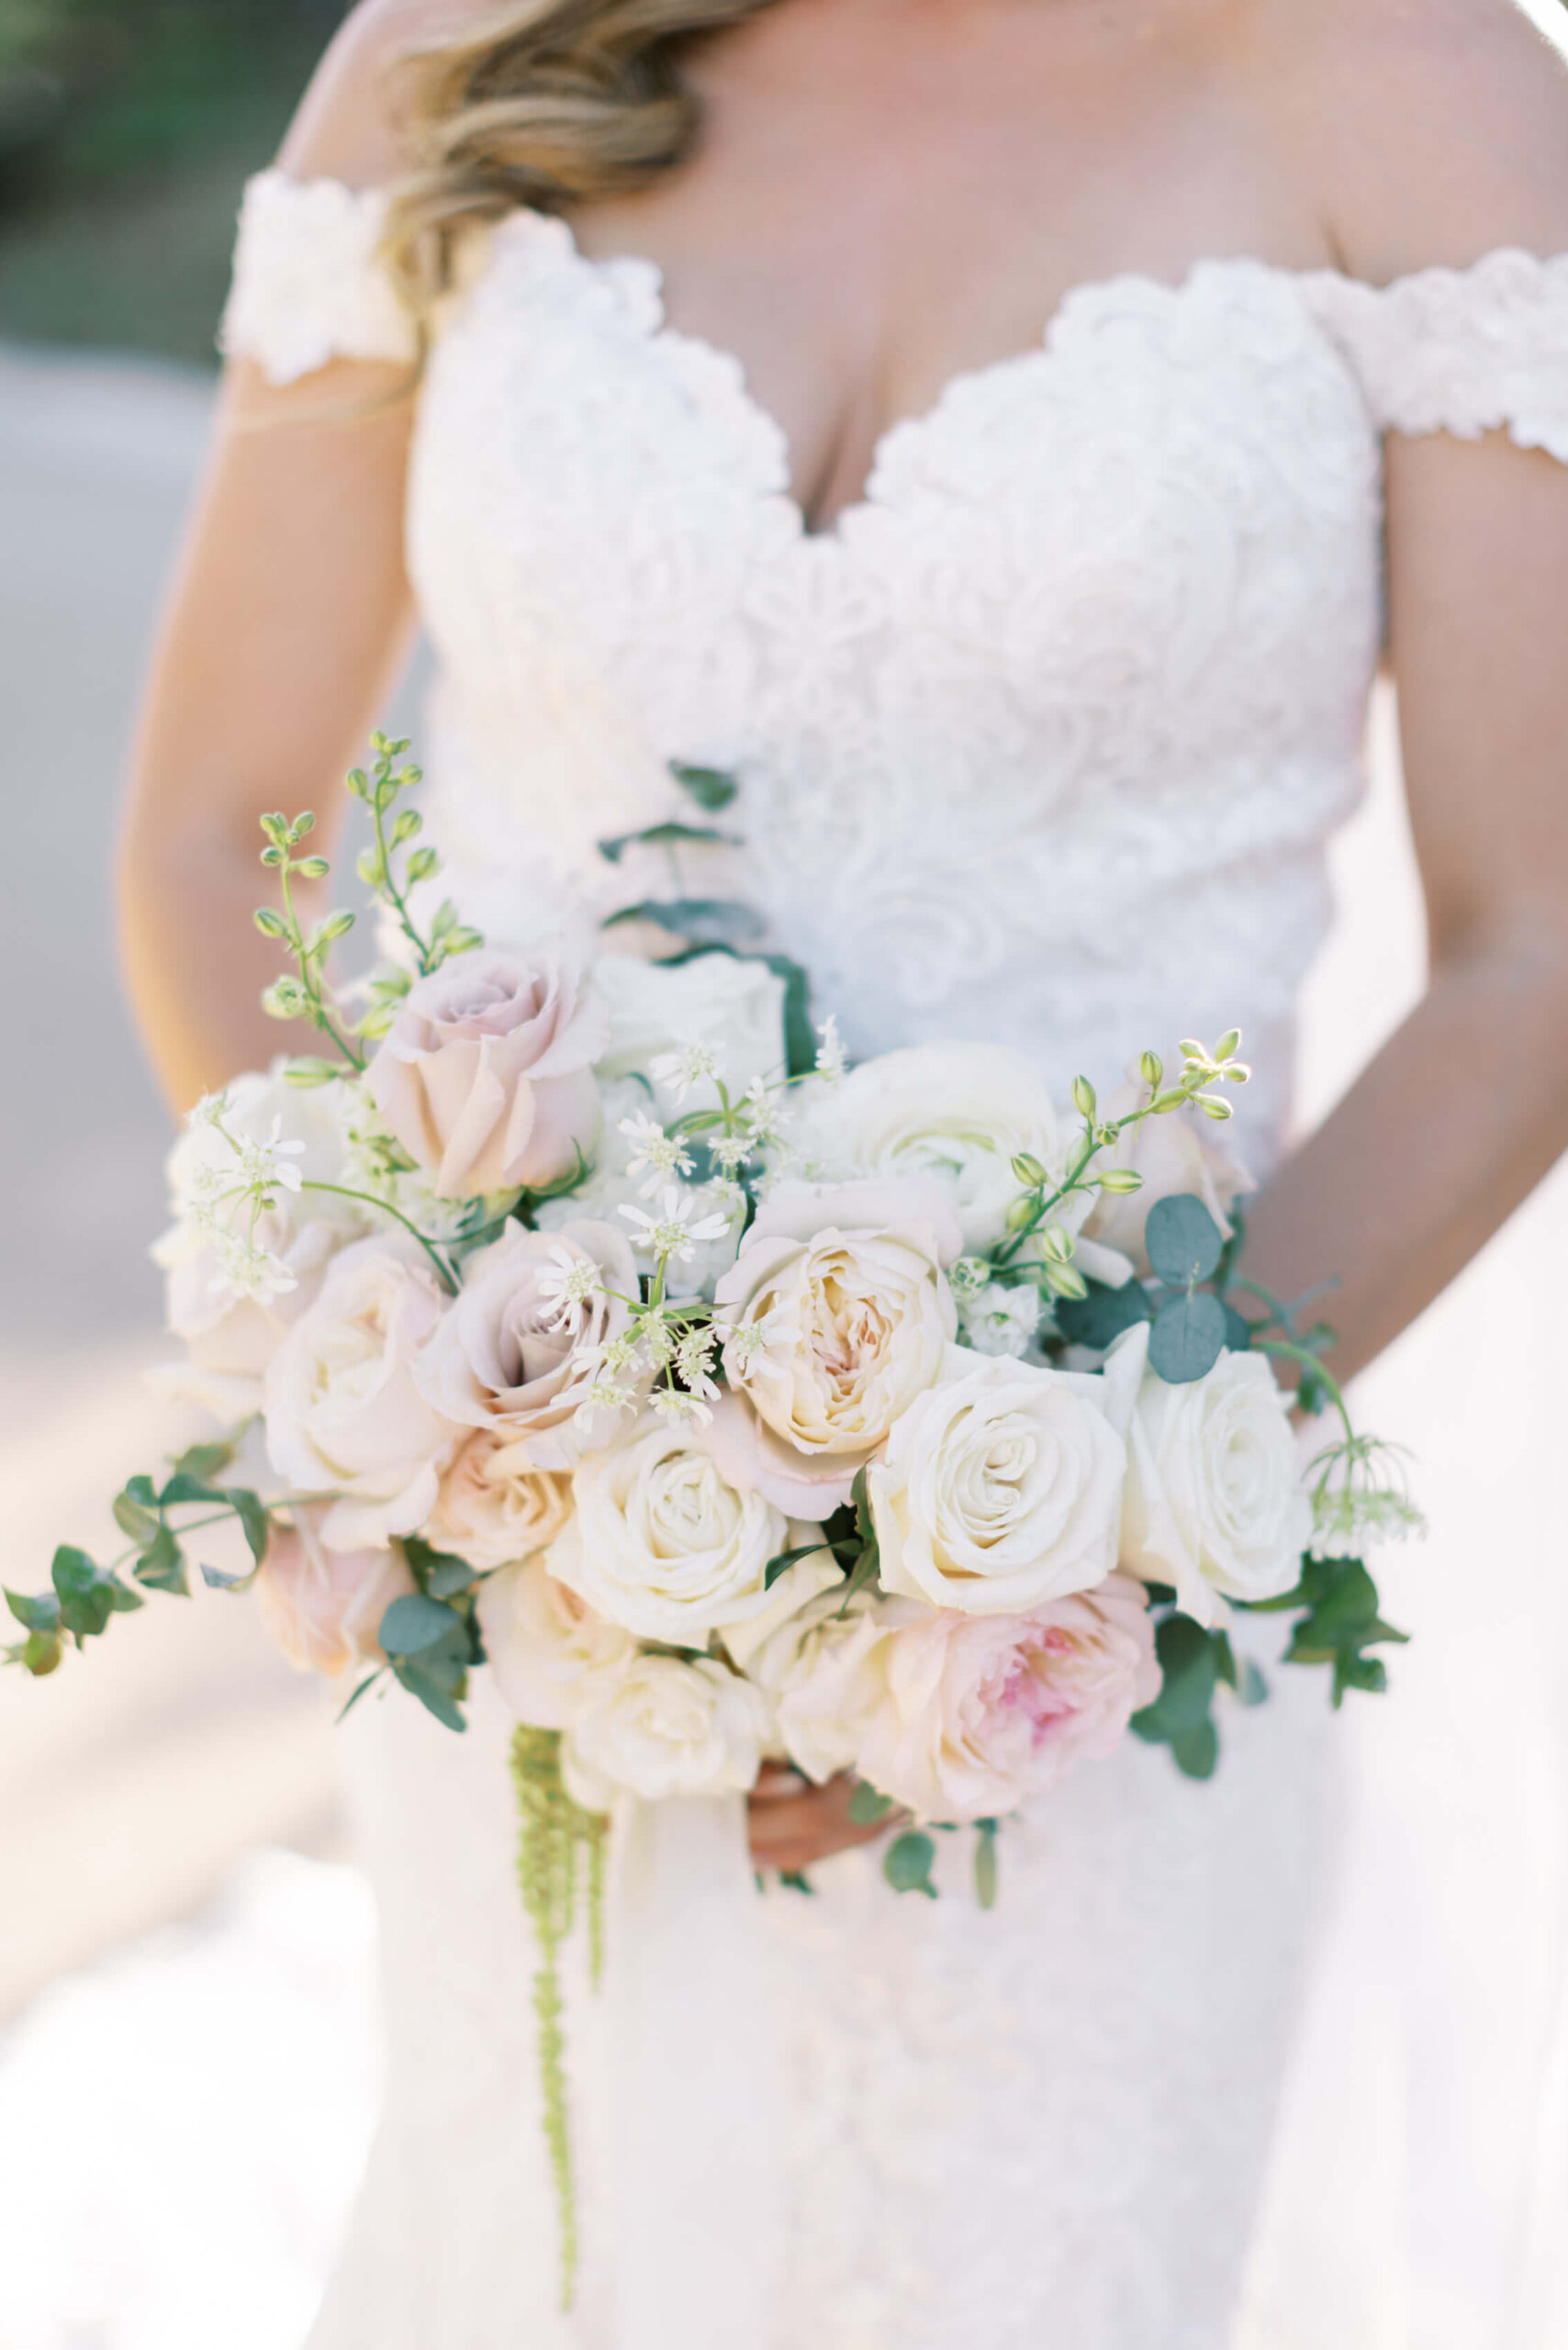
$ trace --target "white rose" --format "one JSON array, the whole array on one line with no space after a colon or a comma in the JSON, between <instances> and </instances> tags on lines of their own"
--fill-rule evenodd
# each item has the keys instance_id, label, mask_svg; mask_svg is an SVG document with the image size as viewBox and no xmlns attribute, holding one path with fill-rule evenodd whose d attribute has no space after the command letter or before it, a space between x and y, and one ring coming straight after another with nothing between
<instances>
[{"instance_id":1,"label":"white rose","mask_svg":"<svg viewBox=\"0 0 1568 2350\"><path fill-rule=\"evenodd\" d=\"M785 981L763 962L712 952L678 965L649 963L630 956L600 955L594 967L595 984L610 1020L610 1043L597 1067L602 1080L646 1073L652 1060L697 1039L711 1048L731 1101L738 1101L756 1077L776 1081L786 1071L783 1024ZM685 1112L717 1107L718 1094L712 1080L701 1080L679 1101L668 1082L655 1087L653 1113L664 1122Z\"/></svg>"},{"instance_id":2,"label":"white rose","mask_svg":"<svg viewBox=\"0 0 1568 2350\"><path fill-rule=\"evenodd\" d=\"M840 1590L830 1588L816 1593L790 1617L752 1656L747 1671L772 1705L777 1743L804 1774L819 1785L857 1764L872 1727L889 1703L887 1671L890 1634L923 1612L902 1601L879 1601L866 1592L846 1606Z\"/></svg>"},{"instance_id":3,"label":"white rose","mask_svg":"<svg viewBox=\"0 0 1568 2350\"><path fill-rule=\"evenodd\" d=\"M549 1553L550 1571L582 1595L599 1613L647 1639L700 1649L711 1630L760 1613L769 1601L764 1576L768 1561L788 1545L785 1516L756 1491L739 1491L723 1477L700 1430L648 1417L611 1449L585 1458L574 1479L575 1515Z\"/></svg>"},{"instance_id":4,"label":"white rose","mask_svg":"<svg viewBox=\"0 0 1568 2350\"><path fill-rule=\"evenodd\" d=\"M185 1340L198 1369L226 1381L259 1382L284 1334L312 1303L331 1256L381 1224L366 1204L330 1192L279 1188L252 1228L250 1198L204 1211L204 1194L240 1181L239 1163L229 1143L212 1124L192 1124L174 1145L166 1164L174 1224L154 1246L152 1256L166 1276L166 1320L171 1332ZM279 1121L286 1139L306 1146L288 1161L304 1181L343 1183L351 1092L342 1082L304 1091L285 1082L280 1061L268 1073L247 1072L229 1083L221 1121L226 1133L243 1144L264 1144ZM295 1282L267 1301L238 1296L225 1277L212 1224L227 1230L238 1215L240 1230L278 1260Z\"/></svg>"},{"instance_id":5,"label":"white rose","mask_svg":"<svg viewBox=\"0 0 1568 2350\"><path fill-rule=\"evenodd\" d=\"M769 1727L767 1704L759 1689L711 1659L684 1660L662 1654L644 1654L595 1684L589 1701L568 1729L563 1749L563 1773L574 1798L589 1809L607 1809L617 1790L647 1800L746 1790L755 1783Z\"/></svg>"},{"instance_id":6,"label":"white rose","mask_svg":"<svg viewBox=\"0 0 1568 2350\"><path fill-rule=\"evenodd\" d=\"M1028 1058L1003 1046L953 1043L902 1048L861 1064L840 1081L802 1085L790 1145L806 1170L825 1179L879 1176L922 1176L941 1184L958 1214L965 1251L983 1251L1003 1237L1007 1210L1023 1189L1011 1168L1015 1154L1031 1154L1054 1178L1064 1172L1072 1136L1065 1133L1045 1083ZM1058 1221L1081 1221L1090 1203L1064 1210Z\"/></svg>"},{"instance_id":7,"label":"white rose","mask_svg":"<svg viewBox=\"0 0 1568 2350\"><path fill-rule=\"evenodd\" d=\"M1265 1356L1226 1351L1203 1381L1173 1386L1150 1374L1140 1391L1131 1427L1121 1551L1122 1564L1144 1580L1173 1584L1181 1607L1205 1626L1223 1615L1216 1593L1249 1602L1276 1596L1295 1583L1311 1528L1311 1507L1299 1475L1288 1406Z\"/></svg>"},{"instance_id":8,"label":"white rose","mask_svg":"<svg viewBox=\"0 0 1568 2350\"><path fill-rule=\"evenodd\" d=\"M588 1429L577 1418L599 1374L599 1350L628 1331L638 1282L630 1244L621 1230L588 1221L573 1221L553 1233L530 1232L516 1223L467 1259L460 1294L415 1368L420 1392L448 1418L525 1446L531 1461L540 1468L568 1471L591 1441L604 1441L614 1430L616 1415L596 1413ZM574 1303L561 1299L561 1281L573 1271L594 1283L591 1293Z\"/></svg>"},{"instance_id":9,"label":"white rose","mask_svg":"<svg viewBox=\"0 0 1568 2350\"><path fill-rule=\"evenodd\" d=\"M1227 1213L1236 1198L1254 1189L1252 1180L1219 1141L1215 1125L1194 1111L1182 1110L1146 1118L1122 1133L1114 1154L1102 1154L1098 1165L1127 1167L1143 1176L1142 1189L1128 1194L1099 1193L1084 1229L1093 1239L1125 1254L1142 1276L1150 1270L1146 1246L1146 1228L1150 1209L1162 1198L1185 1193L1198 1197L1226 1237L1231 1230ZM1102 1115L1110 1121L1126 1115L1147 1097L1147 1087L1130 1081L1102 1104Z\"/></svg>"},{"instance_id":10,"label":"white rose","mask_svg":"<svg viewBox=\"0 0 1568 2350\"><path fill-rule=\"evenodd\" d=\"M445 1304L424 1253L402 1235L357 1241L332 1260L315 1302L288 1332L267 1370L264 1392L268 1449L274 1469L299 1491L339 1494L322 1520L322 1539L333 1550L354 1550L383 1545L390 1536L417 1530L436 1503L441 1470L463 1431L423 1396L413 1376L414 1359L442 1321Z\"/></svg>"},{"instance_id":11,"label":"white rose","mask_svg":"<svg viewBox=\"0 0 1568 2350\"><path fill-rule=\"evenodd\" d=\"M540 1559L532 1559L506 1567L486 1578L477 1595L476 1612L488 1662L502 1699L519 1719L539 1728L565 1729L601 1694L603 1685L633 1662L640 1652L631 1635L599 1617L581 1598L549 1573Z\"/></svg>"},{"instance_id":12,"label":"white rose","mask_svg":"<svg viewBox=\"0 0 1568 2350\"><path fill-rule=\"evenodd\" d=\"M823 1189L793 1183L777 1186L714 1294L722 1320L735 1332L723 1347L726 1373L778 1441L786 1471L792 1452L839 1472L834 1496L822 1495L823 1516L846 1496L855 1473L911 1401L935 1379L957 1326L954 1301L940 1268L956 1248L957 1229L935 1185L896 1181Z\"/></svg>"},{"instance_id":13,"label":"white rose","mask_svg":"<svg viewBox=\"0 0 1568 2350\"><path fill-rule=\"evenodd\" d=\"M526 1443L507 1440L481 1429L472 1435L445 1471L428 1530L433 1543L453 1549L479 1571L494 1569L545 1550L566 1526L571 1512L570 1479L565 1474L534 1468Z\"/></svg>"},{"instance_id":14,"label":"white rose","mask_svg":"<svg viewBox=\"0 0 1568 2350\"><path fill-rule=\"evenodd\" d=\"M1116 1347L1100 1375L1036 1368L949 1348L941 1382L914 1401L890 1431L884 1459L868 1469L868 1489L879 1546L879 1576L885 1590L966 1614L1017 1614L1100 1583L1116 1567L1126 1454L1125 1436L1138 1385L1148 1330L1141 1326Z\"/></svg>"}]
</instances>

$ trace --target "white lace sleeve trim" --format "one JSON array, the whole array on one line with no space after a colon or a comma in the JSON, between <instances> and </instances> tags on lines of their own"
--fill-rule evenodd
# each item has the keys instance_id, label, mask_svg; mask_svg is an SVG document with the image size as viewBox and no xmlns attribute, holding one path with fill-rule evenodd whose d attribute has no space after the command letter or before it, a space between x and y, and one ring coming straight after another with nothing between
<instances>
[{"instance_id":1,"label":"white lace sleeve trim","mask_svg":"<svg viewBox=\"0 0 1568 2350\"><path fill-rule=\"evenodd\" d=\"M339 358L410 362L418 350L416 331L375 252L386 207L381 189L354 190L333 179L296 180L274 169L252 177L245 191L240 218L232 285L218 337L224 353L255 360L273 385L287 385Z\"/></svg>"},{"instance_id":2,"label":"white lace sleeve trim","mask_svg":"<svg viewBox=\"0 0 1568 2350\"><path fill-rule=\"evenodd\" d=\"M1380 289L1331 272L1314 275L1309 285L1317 315L1350 358L1379 427L1408 433L1450 432L1467 439L1503 427L1520 446L1540 448L1568 463L1568 254L1546 260L1514 248L1495 251L1469 269L1429 268Z\"/></svg>"}]
</instances>

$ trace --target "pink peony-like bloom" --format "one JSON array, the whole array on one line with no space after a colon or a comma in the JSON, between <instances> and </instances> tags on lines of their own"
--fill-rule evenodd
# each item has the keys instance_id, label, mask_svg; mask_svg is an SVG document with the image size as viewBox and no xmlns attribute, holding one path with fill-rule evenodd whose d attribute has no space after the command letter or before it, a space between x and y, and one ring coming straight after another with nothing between
<instances>
[{"instance_id":1,"label":"pink peony-like bloom","mask_svg":"<svg viewBox=\"0 0 1568 2350\"><path fill-rule=\"evenodd\" d=\"M395 1598L412 1593L416 1585L400 1552L388 1549L330 1550L319 1538L319 1511L297 1509L293 1528L274 1528L257 1578L256 1592L263 1621L289 1661L299 1669L333 1678L379 1656L378 1631L383 1614Z\"/></svg>"},{"instance_id":2,"label":"pink peony-like bloom","mask_svg":"<svg viewBox=\"0 0 1568 2350\"><path fill-rule=\"evenodd\" d=\"M964 1821L1002 1815L1057 1783L1080 1759L1106 1757L1122 1739L1133 1713L1156 1698L1161 1683L1143 1590L1118 1572L1093 1588L1014 1617L974 1617L941 1610L892 1631L877 1651L883 1692L869 1718L857 1768L879 1788L926 1820Z\"/></svg>"},{"instance_id":3,"label":"pink peony-like bloom","mask_svg":"<svg viewBox=\"0 0 1568 2350\"><path fill-rule=\"evenodd\" d=\"M456 957L412 987L368 1071L368 1089L388 1129L430 1176L440 1196L457 1198L500 1192L523 1185L543 1188L569 1175L598 1141L601 1109L591 1066L609 1043L609 1021L572 956L564 951L521 954L477 950Z\"/></svg>"}]
</instances>

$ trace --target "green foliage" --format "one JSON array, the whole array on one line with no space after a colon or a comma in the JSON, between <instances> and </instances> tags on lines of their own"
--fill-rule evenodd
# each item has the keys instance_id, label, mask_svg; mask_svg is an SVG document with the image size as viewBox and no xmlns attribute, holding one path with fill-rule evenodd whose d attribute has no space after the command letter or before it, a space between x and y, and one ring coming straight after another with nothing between
<instances>
[{"instance_id":1,"label":"green foliage","mask_svg":"<svg viewBox=\"0 0 1568 2350\"><path fill-rule=\"evenodd\" d=\"M884 1878L896 1893L917 1892L935 1899L937 1890L931 1877L935 1850L933 1837L922 1830L910 1829L893 1840L883 1857Z\"/></svg>"},{"instance_id":2,"label":"green foliage","mask_svg":"<svg viewBox=\"0 0 1568 2350\"><path fill-rule=\"evenodd\" d=\"M800 1870L779 1871L779 1883L781 1886L806 1896L814 1897L815 1889L803 1871Z\"/></svg>"},{"instance_id":3,"label":"green foliage","mask_svg":"<svg viewBox=\"0 0 1568 2350\"><path fill-rule=\"evenodd\" d=\"M857 1826L870 1826L886 1817L894 1808L892 1800L866 1781L856 1782L851 1793L847 1815L851 1823Z\"/></svg>"},{"instance_id":4,"label":"green foliage","mask_svg":"<svg viewBox=\"0 0 1568 2350\"><path fill-rule=\"evenodd\" d=\"M1215 1365L1226 1342L1226 1323L1221 1302L1208 1292L1195 1291L1166 1301L1155 1315L1149 1339L1149 1363L1158 1375L1170 1384L1192 1383L1204 1377Z\"/></svg>"},{"instance_id":5,"label":"green foliage","mask_svg":"<svg viewBox=\"0 0 1568 2350\"><path fill-rule=\"evenodd\" d=\"M672 762L669 770L675 780L705 812L715 813L733 803L740 789L735 779L724 772L705 767Z\"/></svg>"},{"instance_id":6,"label":"green foliage","mask_svg":"<svg viewBox=\"0 0 1568 2350\"><path fill-rule=\"evenodd\" d=\"M599 840L597 845L599 854L611 863L619 863L628 846L641 845L673 849L684 845L740 845L737 837L709 826L698 826L679 822L666 821L636 831Z\"/></svg>"},{"instance_id":7,"label":"green foliage","mask_svg":"<svg viewBox=\"0 0 1568 2350\"><path fill-rule=\"evenodd\" d=\"M1130 1728L1147 1742L1168 1744L1178 1766L1186 1775L1201 1779L1211 1776L1218 1758L1218 1739L1212 1714L1215 1691L1222 1677L1233 1681L1236 1668L1226 1633L1211 1632L1185 1615L1172 1612L1156 1627L1156 1650L1162 1674L1161 1693L1152 1705L1133 1716Z\"/></svg>"},{"instance_id":8,"label":"green foliage","mask_svg":"<svg viewBox=\"0 0 1568 2350\"><path fill-rule=\"evenodd\" d=\"M601 925L606 930L638 922L651 923L700 947L761 938L767 925L753 908L738 901L681 897L665 901L643 901L612 912Z\"/></svg>"},{"instance_id":9,"label":"green foliage","mask_svg":"<svg viewBox=\"0 0 1568 2350\"><path fill-rule=\"evenodd\" d=\"M1387 1673L1382 1660L1366 1653L1373 1646L1407 1643L1408 1636L1381 1618L1378 1588L1363 1562L1357 1558L1306 1559L1297 1586L1276 1600L1260 1604L1258 1612L1301 1611L1284 1656L1287 1662L1332 1667L1331 1700L1338 1708L1350 1688L1381 1695L1387 1689Z\"/></svg>"},{"instance_id":10,"label":"green foliage","mask_svg":"<svg viewBox=\"0 0 1568 2350\"><path fill-rule=\"evenodd\" d=\"M1144 1284L1135 1278L1114 1288L1091 1279L1086 1281L1086 1293L1082 1299L1060 1299L1055 1303L1054 1313L1058 1327L1067 1341L1101 1350L1107 1349L1123 1332L1138 1322L1151 1320L1154 1309Z\"/></svg>"},{"instance_id":11,"label":"green foliage","mask_svg":"<svg viewBox=\"0 0 1568 2350\"><path fill-rule=\"evenodd\" d=\"M466 1695L468 1670L481 1654L471 1616L447 1601L419 1592L396 1598L384 1613L378 1631L379 1643L396 1679L448 1729L462 1734L467 1724L460 1707Z\"/></svg>"},{"instance_id":12,"label":"green foliage","mask_svg":"<svg viewBox=\"0 0 1568 2350\"><path fill-rule=\"evenodd\" d=\"M998 1863L997 1845L999 1824L994 1818L982 1818L975 1823L977 1839L974 1854L974 1878L977 1901L980 1908L988 1911L995 1908L998 1897Z\"/></svg>"},{"instance_id":13,"label":"green foliage","mask_svg":"<svg viewBox=\"0 0 1568 2350\"><path fill-rule=\"evenodd\" d=\"M1211 1214L1195 1195L1185 1193L1160 1198L1151 1205L1146 1224L1146 1247L1154 1274L1170 1288L1184 1288L1207 1280L1215 1273L1223 1254L1224 1238Z\"/></svg>"}]
</instances>

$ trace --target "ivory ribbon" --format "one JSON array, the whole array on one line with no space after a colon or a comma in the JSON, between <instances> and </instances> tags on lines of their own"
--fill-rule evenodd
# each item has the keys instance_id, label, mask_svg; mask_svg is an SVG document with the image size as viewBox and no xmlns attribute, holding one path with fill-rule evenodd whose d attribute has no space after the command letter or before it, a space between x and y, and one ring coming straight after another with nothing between
<instances>
[{"instance_id":1,"label":"ivory ribbon","mask_svg":"<svg viewBox=\"0 0 1568 2350\"><path fill-rule=\"evenodd\" d=\"M783 2263L782 2075L742 1796L627 1802L615 1814L608 1925L608 1982L611 2111L611 2239L616 2275L614 2350L762 2350L772 2341Z\"/></svg>"}]
</instances>

